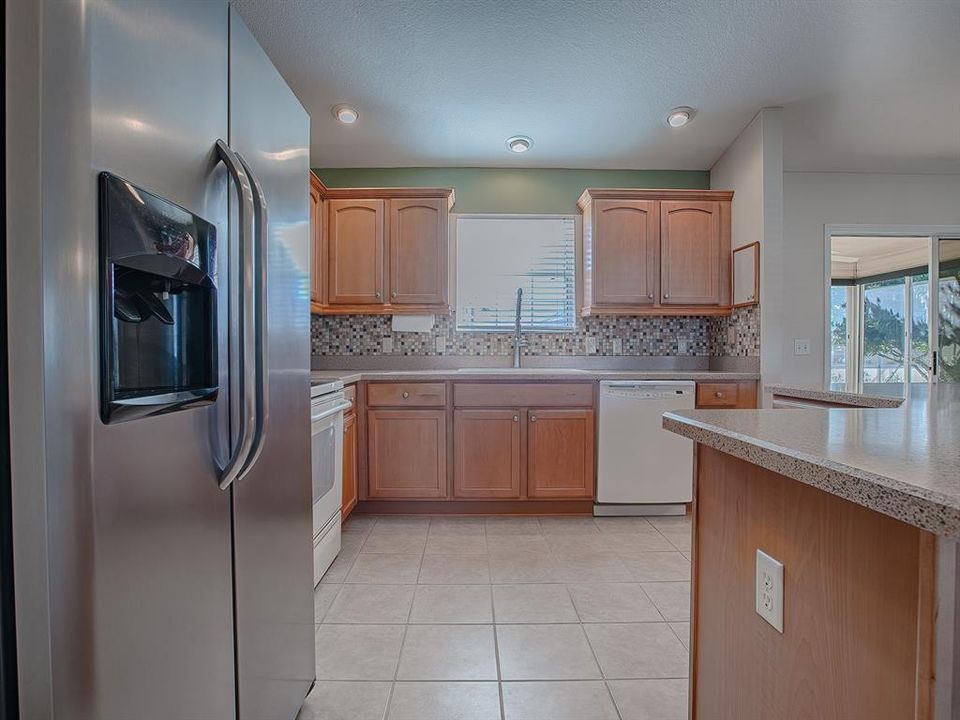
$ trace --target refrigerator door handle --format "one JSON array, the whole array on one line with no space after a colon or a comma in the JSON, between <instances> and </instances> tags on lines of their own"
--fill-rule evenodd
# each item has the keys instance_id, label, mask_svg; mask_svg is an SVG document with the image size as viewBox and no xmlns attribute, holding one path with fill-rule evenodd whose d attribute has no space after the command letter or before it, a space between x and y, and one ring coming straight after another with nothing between
<instances>
[{"instance_id":1,"label":"refrigerator door handle","mask_svg":"<svg viewBox=\"0 0 960 720\"><path fill-rule=\"evenodd\" d=\"M252 185L253 193L253 205L255 218L254 287L256 330L254 338L256 376L255 389L257 412L252 449L245 462L240 477L244 475L256 462L263 448L268 418L269 396L267 353L268 346L267 297L267 240L269 233L267 202L261 183L251 167L238 152L236 155Z\"/></svg>"},{"instance_id":2,"label":"refrigerator door handle","mask_svg":"<svg viewBox=\"0 0 960 720\"><path fill-rule=\"evenodd\" d=\"M253 261L254 205L253 192L248 178L241 164L234 153L223 140L218 139L216 145L219 159L225 164L240 201L238 230L240 249L239 256L240 266L237 286L230 296L230 316L238 318L239 349L237 366L239 377L230 381L237 382L240 404L238 436L230 456L219 472L219 489L227 489L244 471L254 443L257 420L256 398L253 392L256 382L256 350L250 339L255 337L255 317L253 291Z\"/></svg>"}]
</instances>

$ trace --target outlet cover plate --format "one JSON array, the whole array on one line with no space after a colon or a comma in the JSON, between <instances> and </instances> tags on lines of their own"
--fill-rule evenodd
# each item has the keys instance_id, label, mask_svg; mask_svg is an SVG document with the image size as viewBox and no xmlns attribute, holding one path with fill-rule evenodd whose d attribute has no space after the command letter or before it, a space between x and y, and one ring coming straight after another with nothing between
<instances>
[{"instance_id":1,"label":"outlet cover plate","mask_svg":"<svg viewBox=\"0 0 960 720\"><path fill-rule=\"evenodd\" d=\"M796 338L794 351L796 356L803 356L810 355L810 339L802 338Z\"/></svg>"},{"instance_id":2,"label":"outlet cover plate","mask_svg":"<svg viewBox=\"0 0 960 720\"><path fill-rule=\"evenodd\" d=\"M585 343L585 351L587 355L596 354L598 351L597 338L593 336L587 336Z\"/></svg>"},{"instance_id":3,"label":"outlet cover plate","mask_svg":"<svg viewBox=\"0 0 960 720\"><path fill-rule=\"evenodd\" d=\"M761 550L757 548L756 555L756 612L781 634L783 633L784 565Z\"/></svg>"}]
</instances>

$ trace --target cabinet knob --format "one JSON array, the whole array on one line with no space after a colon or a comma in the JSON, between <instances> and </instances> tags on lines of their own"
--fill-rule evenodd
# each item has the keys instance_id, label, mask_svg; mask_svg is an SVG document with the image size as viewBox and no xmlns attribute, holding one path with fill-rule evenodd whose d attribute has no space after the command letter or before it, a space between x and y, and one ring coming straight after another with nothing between
<instances>
[{"instance_id":1,"label":"cabinet knob","mask_svg":"<svg viewBox=\"0 0 960 720\"><path fill-rule=\"evenodd\" d=\"M519 422L519 417L518 415L514 415L513 418L513 422Z\"/></svg>"},{"instance_id":2,"label":"cabinet knob","mask_svg":"<svg viewBox=\"0 0 960 720\"><path fill-rule=\"evenodd\" d=\"M531 415L530 418L530 422L535 422L537 421L537 417L535 415Z\"/></svg>"},{"instance_id":3,"label":"cabinet knob","mask_svg":"<svg viewBox=\"0 0 960 720\"><path fill-rule=\"evenodd\" d=\"M380 291L376 291L375 296L378 300L379 299L382 297L382 293Z\"/></svg>"},{"instance_id":4,"label":"cabinet knob","mask_svg":"<svg viewBox=\"0 0 960 720\"><path fill-rule=\"evenodd\" d=\"M670 297L669 293L665 293L664 296L665 299L668 299Z\"/></svg>"},{"instance_id":5,"label":"cabinet knob","mask_svg":"<svg viewBox=\"0 0 960 720\"><path fill-rule=\"evenodd\" d=\"M409 393L408 391L404 391L402 392L402 396L404 399L408 399L409 397Z\"/></svg>"},{"instance_id":6,"label":"cabinet knob","mask_svg":"<svg viewBox=\"0 0 960 720\"><path fill-rule=\"evenodd\" d=\"M724 394L722 391L716 391L714 394L717 399L722 398Z\"/></svg>"},{"instance_id":7,"label":"cabinet knob","mask_svg":"<svg viewBox=\"0 0 960 720\"><path fill-rule=\"evenodd\" d=\"M649 299L653 299L654 297L654 293L649 291L647 296Z\"/></svg>"},{"instance_id":8,"label":"cabinet knob","mask_svg":"<svg viewBox=\"0 0 960 720\"><path fill-rule=\"evenodd\" d=\"M398 291L392 291L391 296L392 298L396 298L398 293L396 292Z\"/></svg>"}]
</instances>

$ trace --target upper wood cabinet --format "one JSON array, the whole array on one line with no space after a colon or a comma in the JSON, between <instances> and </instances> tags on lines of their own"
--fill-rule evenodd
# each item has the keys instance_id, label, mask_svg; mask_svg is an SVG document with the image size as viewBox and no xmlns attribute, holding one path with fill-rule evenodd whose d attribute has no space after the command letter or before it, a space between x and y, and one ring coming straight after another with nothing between
<instances>
[{"instance_id":1,"label":"upper wood cabinet","mask_svg":"<svg viewBox=\"0 0 960 720\"><path fill-rule=\"evenodd\" d=\"M722 315L731 312L730 273L730 209L733 193L729 191L677 190L588 189L579 197L578 206L583 214L584 260L582 315Z\"/></svg>"},{"instance_id":2,"label":"upper wood cabinet","mask_svg":"<svg viewBox=\"0 0 960 720\"><path fill-rule=\"evenodd\" d=\"M721 254L720 211L720 202L664 201L660 203L661 215L661 303L665 305L702 305L721 306L724 299L730 304L730 298L721 298L720 277Z\"/></svg>"},{"instance_id":3,"label":"upper wood cabinet","mask_svg":"<svg viewBox=\"0 0 960 720\"><path fill-rule=\"evenodd\" d=\"M323 203L326 192L326 188L320 180L311 171L309 175L310 183L310 206L311 278L311 305L321 303L323 296L324 274L324 266L321 260L323 249L325 210Z\"/></svg>"},{"instance_id":4,"label":"upper wood cabinet","mask_svg":"<svg viewBox=\"0 0 960 720\"><path fill-rule=\"evenodd\" d=\"M591 304L612 305L654 305L658 293L659 261L659 202L645 200L598 200L592 205L594 232L586 233L585 251L591 259Z\"/></svg>"},{"instance_id":5,"label":"upper wood cabinet","mask_svg":"<svg viewBox=\"0 0 960 720\"><path fill-rule=\"evenodd\" d=\"M324 279L310 308L319 313L387 314L448 312L448 216L455 197L451 188L388 188L332 189L324 188L323 203L326 215L322 230L315 238L320 267L315 275Z\"/></svg>"},{"instance_id":6,"label":"upper wood cabinet","mask_svg":"<svg viewBox=\"0 0 960 720\"><path fill-rule=\"evenodd\" d=\"M390 280L390 303L408 305L412 304L439 305L445 303L447 295L447 225L448 219L446 200L439 198L417 198L413 199L393 199L388 201L389 212Z\"/></svg>"}]
</instances>

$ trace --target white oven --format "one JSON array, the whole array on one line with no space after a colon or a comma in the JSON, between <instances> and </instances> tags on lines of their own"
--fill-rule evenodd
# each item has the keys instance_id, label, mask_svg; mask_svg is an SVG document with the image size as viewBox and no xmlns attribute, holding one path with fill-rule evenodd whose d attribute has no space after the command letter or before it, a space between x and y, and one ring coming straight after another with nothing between
<instances>
[{"instance_id":1,"label":"white oven","mask_svg":"<svg viewBox=\"0 0 960 720\"><path fill-rule=\"evenodd\" d=\"M314 579L317 584L340 550L340 536L342 489L343 412L351 406L351 402L345 399L341 382L315 384L311 389L311 450L313 501L314 561Z\"/></svg>"}]
</instances>

